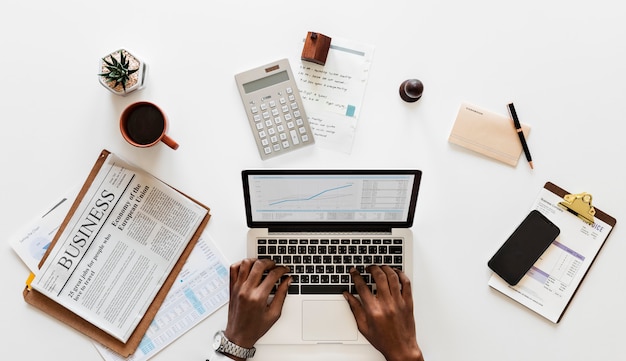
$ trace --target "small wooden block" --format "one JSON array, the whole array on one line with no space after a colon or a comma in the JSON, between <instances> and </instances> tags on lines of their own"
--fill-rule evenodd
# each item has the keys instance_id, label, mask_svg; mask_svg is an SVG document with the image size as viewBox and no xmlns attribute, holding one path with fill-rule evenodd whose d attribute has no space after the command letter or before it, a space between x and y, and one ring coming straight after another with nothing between
<instances>
[{"instance_id":1,"label":"small wooden block","mask_svg":"<svg viewBox=\"0 0 626 361\"><path fill-rule=\"evenodd\" d=\"M304 45L301 57L302 60L310 61L319 64L324 65L326 61L328 54L330 48L331 38L322 34L313 32L308 32Z\"/></svg>"}]
</instances>

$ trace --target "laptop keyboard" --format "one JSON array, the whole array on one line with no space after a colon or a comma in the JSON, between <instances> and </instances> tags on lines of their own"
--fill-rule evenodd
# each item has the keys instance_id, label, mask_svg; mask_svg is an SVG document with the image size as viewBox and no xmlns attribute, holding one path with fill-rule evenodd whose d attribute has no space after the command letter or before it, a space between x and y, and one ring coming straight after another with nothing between
<instances>
[{"instance_id":1,"label":"laptop keyboard","mask_svg":"<svg viewBox=\"0 0 626 361\"><path fill-rule=\"evenodd\" d=\"M370 265L387 265L402 270L403 258L403 240L398 238L370 238L348 239L344 238L328 239L257 239L258 259L272 259L278 264L289 268L292 282L287 293L294 294L339 294L345 291L356 293L349 271L354 267L361 273L369 288L375 292L374 280L366 273L366 267Z\"/></svg>"}]
</instances>

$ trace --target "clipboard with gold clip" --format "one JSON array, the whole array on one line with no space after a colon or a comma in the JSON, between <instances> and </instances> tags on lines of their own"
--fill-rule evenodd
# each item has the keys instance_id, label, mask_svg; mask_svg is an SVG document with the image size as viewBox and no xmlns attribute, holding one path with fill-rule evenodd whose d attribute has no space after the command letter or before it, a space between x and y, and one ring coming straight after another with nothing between
<instances>
[{"instance_id":1,"label":"clipboard with gold clip","mask_svg":"<svg viewBox=\"0 0 626 361\"><path fill-rule=\"evenodd\" d=\"M616 224L616 219L592 204L593 196L588 193L571 193L551 182L546 182L532 208L543 211L560 229L560 234L547 251L547 255L543 255L529 272L525 283L512 287L499 277L491 276L489 285L554 323L559 323L564 314L610 235Z\"/></svg>"}]
</instances>

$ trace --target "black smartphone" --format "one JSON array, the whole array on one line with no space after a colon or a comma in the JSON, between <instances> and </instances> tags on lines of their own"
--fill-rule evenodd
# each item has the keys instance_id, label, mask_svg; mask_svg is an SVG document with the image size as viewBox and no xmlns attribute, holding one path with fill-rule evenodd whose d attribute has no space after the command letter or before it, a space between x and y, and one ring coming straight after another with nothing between
<instances>
[{"instance_id":1,"label":"black smartphone","mask_svg":"<svg viewBox=\"0 0 626 361\"><path fill-rule=\"evenodd\" d=\"M488 262L488 267L511 285L516 285L560 233L560 229L552 222L540 212L536 210L532 210Z\"/></svg>"}]
</instances>

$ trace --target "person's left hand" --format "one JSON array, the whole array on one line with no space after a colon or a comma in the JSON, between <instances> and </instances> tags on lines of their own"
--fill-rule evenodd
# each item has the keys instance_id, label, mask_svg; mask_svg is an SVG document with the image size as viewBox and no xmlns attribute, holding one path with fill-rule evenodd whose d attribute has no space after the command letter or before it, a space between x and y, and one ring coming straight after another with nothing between
<instances>
[{"instance_id":1,"label":"person's left hand","mask_svg":"<svg viewBox=\"0 0 626 361\"><path fill-rule=\"evenodd\" d=\"M228 314L228 323L224 334L232 342L242 347L252 348L259 338L263 336L280 317L290 281L289 277L279 285L272 301L268 303L271 291L279 279L289 270L285 267L277 267L274 261L269 260L245 259L230 266L230 300ZM262 275L268 270L267 276L262 281Z\"/></svg>"}]
</instances>

